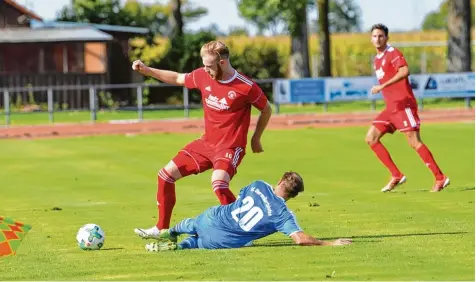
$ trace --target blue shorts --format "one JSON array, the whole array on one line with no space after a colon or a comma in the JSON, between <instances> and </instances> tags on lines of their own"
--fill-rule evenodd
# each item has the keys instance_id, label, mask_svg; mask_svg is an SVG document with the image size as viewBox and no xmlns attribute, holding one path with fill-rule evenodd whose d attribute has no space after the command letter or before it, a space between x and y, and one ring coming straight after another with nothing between
<instances>
[{"instance_id":1,"label":"blue shorts","mask_svg":"<svg viewBox=\"0 0 476 282\"><path fill-rule=\"evenodd\" d=\"M233 226L226 226L220 223L217 219L216 213L218 212L217 207L212 207L200 215L195 219L194 226L198 236L198 247L206 249L240 248L247 245L253 240L247 237L239 234L233 230Z\"/></svg>"}]
</instances>

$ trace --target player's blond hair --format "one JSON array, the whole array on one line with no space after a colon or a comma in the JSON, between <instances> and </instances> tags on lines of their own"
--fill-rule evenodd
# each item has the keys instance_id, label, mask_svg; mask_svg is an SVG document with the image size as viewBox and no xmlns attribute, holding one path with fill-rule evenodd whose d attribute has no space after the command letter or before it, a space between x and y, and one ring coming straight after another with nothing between
<instances>
[{"instance_id":1,"label":"player's blond hair","mask_svg":"<svg viewBox=\"0 0 476 282\"><path fill-rule=\"evenodd\" d=\"M227 59L229 58L230 54L228 47L222 42L220 41L212 41L205 44L201 47L200 54L203 58L204 55L213 55L217 56L218 60Z\"/></svg>"}]
</instances>

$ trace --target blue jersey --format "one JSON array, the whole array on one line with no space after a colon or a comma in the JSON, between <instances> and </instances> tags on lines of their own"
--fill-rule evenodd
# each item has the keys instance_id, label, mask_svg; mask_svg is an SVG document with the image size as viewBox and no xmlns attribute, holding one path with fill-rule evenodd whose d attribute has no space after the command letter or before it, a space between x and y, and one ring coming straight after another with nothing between
<instances>
[{"instance_id":1,"label":"blue jersey","mask_svg":"<svg viewBox=\"0 0 476 282\"><path fill-rule=\"evenodd\" d=\"M287 207L284 199L275 195L271 186L263 181L255 181L241 190L238 198L234 203L224 206L217 206L209 209L197 218L197 232L201 242L202 248L236 248L244 246L252 241L259 239L279 231L288 236L295 232L302 231L298 225L295 216Z\"/></svg>"}]
</instances>

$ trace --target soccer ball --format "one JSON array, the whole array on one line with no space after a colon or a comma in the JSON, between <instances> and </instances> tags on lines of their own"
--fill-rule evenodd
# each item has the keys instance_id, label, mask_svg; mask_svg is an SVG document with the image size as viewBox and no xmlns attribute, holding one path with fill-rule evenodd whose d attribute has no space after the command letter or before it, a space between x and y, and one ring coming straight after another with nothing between
<instances>
[{"instance_id":1,"label":"soccer ball","mask_svg":"<svg viewBox=\"0 0 476 282\"><path fill-rule=\"evenodd\" d=\"M105 238L105 233L99 225L93 224L86 224L79 229L77 233L76 238L79 248L83 250L97 250L101 249L104 244Z\"/></svg>"}]
</instances>

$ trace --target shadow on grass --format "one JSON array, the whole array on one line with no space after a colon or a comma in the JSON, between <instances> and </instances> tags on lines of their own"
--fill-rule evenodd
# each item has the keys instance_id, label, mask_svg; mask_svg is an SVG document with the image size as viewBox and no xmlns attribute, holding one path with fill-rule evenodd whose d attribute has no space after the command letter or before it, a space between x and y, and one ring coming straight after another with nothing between
<instances>
[{"instance_id":1,"label":"shadow on grass","mask_svg":"<svg viewBox=\"0 0 476 282\"><path fill-rule=\"evenodd\" d=\"M116 247L118 248L102 248L101 251L109 251L118 250L122 250L125 248L121 247Z\"/></svg>"},{"instance_id":2,"label":"shadow on grass","mask_svg":"<svg viewBox=\"0 0 476 282\"><path fill-rule=\"evenodd\" d=\"M345 238L360 239L376 239L385 238L402 237L425 236L449 235L454 235L467 234L470 232L436 232L432 233L421 233L399 234L392 234L370 235L354 236L348 237L344 236ZM291 246L298 246L292 241L288 240L282 241L284 240L275 240L271 241L254 243L251 247L270 247ZM354 240L354 242L379 242L382 240ZM330 237L328 238L318 238L324 240L335 240L343 237Z\"/></svg>"},{"instance_id":3,"label":"shadow on grass","mask_svg":"<svg viewBox=\"0 0 476 282\"><path fill-rule=\"evenodd\" d=\"M440 192L455 192L474 191L475 189L475 187L457 187L455 188L450 186L448 187L447 187L443 190ZM430 190L428 189L421 189L410 191L402 189L398 190L398 189L395 190L388 193L405 194L415 192L419 192L430 193Z\"/></svg>"},{"instance_id":4,"label":"shadow on grass","mask_svg":"<svg viewBox=\"0 0 476 282\"><path fill-rule=\"evenodd\" d=\"M474 191L475 189L475 187L463 187L465 188L461 188L460 191Z\"/></svg>"}]
</instances>

